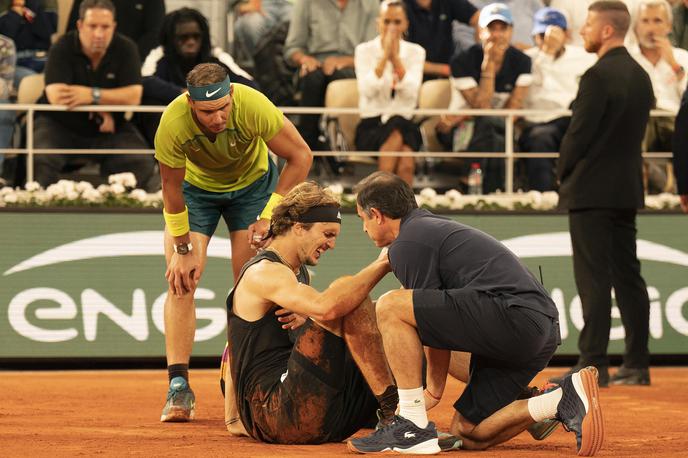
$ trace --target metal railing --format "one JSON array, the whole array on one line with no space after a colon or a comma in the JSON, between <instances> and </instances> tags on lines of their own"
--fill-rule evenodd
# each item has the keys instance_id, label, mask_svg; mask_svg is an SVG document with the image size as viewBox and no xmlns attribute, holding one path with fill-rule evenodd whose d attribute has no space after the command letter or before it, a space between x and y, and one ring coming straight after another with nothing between
<instances>
[{"instance_id":1,"label":"metal railing","mask_svg":"<svg viewBox=\"0 0 688 458\"><path fill-rule=\"evenodd\" d=\"M571 116L571 110L493 109L464 109L460 110L440 109L418 109L407 112L417 118L447 115L480 116L505 117L505 152L391 152L369 151L314 151L313 156L346 156L354 154L365 156L412 156L418 158L503 158L505 162L505 192L511 195L514 191L514 161L521 158L555 158L559 156L558 152L530 153L514 151L514 125L516 118L541 115ZM35 113L41 111L62 112L67 110L67 106L44 104L0 104L0 110L8 110L26 112L26 148L1 148L0 153L27 154L26 171L27 181L33 181L34 177L33 159L35 154L154 154L154 149L46 149L34 147L34 127ZM93 105L76 107L68 111L74 112L101 112L162 113L167 106ZM359 115L361 111L357 108L291 107L279 107L283 113L299 115L308 114L316 114L332 116L343 115ZM645 152L642 157L651 158L672 158L672 152ZM651 117L672 117L677 114L661 110L651 110ZM397 114L397 111L383 110L382 114Z\"/></svg>"}]
</instances>

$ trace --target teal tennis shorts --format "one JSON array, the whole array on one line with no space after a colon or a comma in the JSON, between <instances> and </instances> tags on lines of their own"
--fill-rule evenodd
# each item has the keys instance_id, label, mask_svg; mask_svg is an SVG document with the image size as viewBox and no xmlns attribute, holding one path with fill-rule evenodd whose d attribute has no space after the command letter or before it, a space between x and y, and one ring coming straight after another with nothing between
<instances>
[{"instance_id":1,"label":"teal tennis shorts","mask_svg":"<svg viewBox=\"0 0 688 458\"><path fill-rule=\"evenodd\" d=\"M183 192L189 215L190 231L204 234L211 237L215 231L221 215L222 216L230 232L247 229L250 224L254 223L269 199L276 186L278 177L277 168L270 159L268 170L263 176L247 187L235 191L220 193L203 190L184 181L183 186Z\"/></svg>"}]
</instances>

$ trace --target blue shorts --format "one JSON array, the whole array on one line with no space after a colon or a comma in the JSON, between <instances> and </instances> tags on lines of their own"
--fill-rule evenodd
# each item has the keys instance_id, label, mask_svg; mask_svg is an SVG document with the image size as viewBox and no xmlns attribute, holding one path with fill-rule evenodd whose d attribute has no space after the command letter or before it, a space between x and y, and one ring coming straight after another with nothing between
<instances>
[{"instance_id":1,"label":"blue shorts","mask_svg":"<svg viewBox=\"0 0 688 458\"><path fill-rule=\"evenodd\" d=\"M183 186L183 192L189 215L190 231L204 234L211 237L215 231L221 215L222 216L230 232L244 230L255 221L265 206L276 186L278 177L277 166L269 159L268 171L261 177L247 187L232 192L213 192L204 190L184 181Z\"/></svg>"}]
</instances>

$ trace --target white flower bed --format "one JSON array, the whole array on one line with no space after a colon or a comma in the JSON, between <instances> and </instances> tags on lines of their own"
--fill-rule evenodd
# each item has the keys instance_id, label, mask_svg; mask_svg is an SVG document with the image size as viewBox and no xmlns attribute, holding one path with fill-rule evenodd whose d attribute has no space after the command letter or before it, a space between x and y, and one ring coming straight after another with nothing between
<instances>
[{"instance_id":1,"label":"white flower bed","mask_svg":"<svg viewBox=\"0 0 688 458\"><path fill-rule=\"evenodd\" d=\"M120 207L139 208L146 207L157 208L162 207L162 191L150 194L140 189L136 189L136 179L132 173L122 173L109 176L108 185L102 184L95 189L91 183L83 181L77 183L69 180L61 180L45 189L35 182L28 182L23 189L7 187L0 189L0 207L47 207L51 206L64 207Z\"/></svg>"},{"instance_id":2,"label":"white flower bed","mask_svg":"<svg viewBox=\"0 0 688 458\"><path fill-rule=\"evenodd\" d=\"M44 189L36 182L28 182L24 189L7 187L0 189L0 207L93 207L162 208L162 191L152 194L136 188L136 179L132 173L122 173L109 176L108 185L103 184L95 188L86 181L77 182L62 180ZM453 189L441 195L431 188L424 188L416 197L419 206L440 210L529 210L544 211L556 209L559 195L555 192L519 192L514 194L464 195ZM680 205L678 195L664 193L657 195L646 196L645 202L647 209L678 209ZM342 185L329 185L328 189L341 198L343 207L355 207L355 197L350 194L345 194Z\"/></svg>"}]
</instances>

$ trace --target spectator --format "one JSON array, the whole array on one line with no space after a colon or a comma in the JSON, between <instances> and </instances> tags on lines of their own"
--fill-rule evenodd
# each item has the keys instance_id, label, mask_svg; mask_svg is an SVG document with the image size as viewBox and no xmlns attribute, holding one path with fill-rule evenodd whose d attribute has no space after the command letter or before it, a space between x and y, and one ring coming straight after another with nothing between
<instances>
[{"instance_id":1,"label":"spectator","mask_svg":"<svg viewBox=\"0 0 688 458\"><path fill-rule=\"evenodd\" d=\"M676 117L675 131L673 147L673 159L674 171L676 178L678 193L680 197L680 204L683 212L688 214L688 91L685 91L681 102L681 107Z\"/></svg>"},{"instance_id":2,"label":"spectator","mask_svg":"<svg viewBox=\"0 0 688 458\"><path fill-rule=\"evenodd\" d=\"M521 51L533 47L532 38L530 34L533 26L532 22L535 12L542 8L544 5L542 0L504 0L502 3L506 5L512 13L513 21L512 28L513 32L512 45ZM476 36L473 30L459 23L455 33L457 44L458 52L462 52L473 46L476 42ZM494 2L491 0L470 0L476 7L482 8Z\"/></svg>"},{"instance_id":3,"label":"spectator","mask_svg":"<svg viewBox=\"0 0 688 458\"><path fill-rule=\"evenodd\" d=\"M151 50L159 44L158 38L165 13L165 0L112 0L116 10L116 21L119 33L133 40L137 45L141 59L145 58ZM83 0L75 0L72 6L67 29L69 31L75 30L77 21L79 17L79 8Z\"/></svg>"},{"instance_id":4,"label":"spectator","mask_svg":"<svg viewBox=\"0 0 688 458\"><path fill-rule=\"evenodd\" d=\"M14 43L10 38L0 35L0 103L4 104L8 103L13 84L15 68L16 56ZM6 185L5 181L2 177L4 157L2 149L11 147L15 115L14 111L8 110L0 110L0 187Z\"/></svg>"},{"instance_id":5,"label":"spectator","mask_svg":"<svg viewBox=\"0 0 688 458\"><path fill-rule=\"evenodd\" d=\"M306 107L323 107L327 85L334 80L355 77L353 56L355 47L359 44L373 39L376 35L376 20L379 8L379 0L341 0L337 2L312 0L296 0L284 51L285 58L298 67L299 85L301 92L300 105ZM319 140L319 115L303 115L300 120L299 131L312 150L328 150L327 146Z\"/></svg>"},{"instance_id":6,"label":"spectator","mask_svg":"<svg viewBox=\"0 0 688 458\"><path fill-rule=\"evenodd\" d=\"M356 130L356 148L363 151L402 152L419 151L422 142L419 126L412 121L412 111L417 105L419 92L423 77L423 64L425 57L425 50L419 45L401 39L409 25L402 0L386 0L381 4L378 20L379 36L372 40L358 45L355 50L355 68L358 80L359 98L359 106L362 118ZM414 157L399 157L383 156L378 159L379 170L395 173L412 187L416 162ZM384 109L394 109L396 114L380 113Z\"/></svg>"},{"instance_id":7,"label":"spectator","mask_svg":"<svg viewBox=\"0 0 688 458\"><path fill-rule=\"evenodd\" d=\"M481 44L476 44L451 61L452 79L452 86L460 91L461 95L471 108L496 108L521 109L532 79L530 58L510 44L513 31L512 27L513 21L510 9L502 3L493 3L483 8L480 13L479 22ZM505 152L505 121L503 117L482 116L475 119L473 135L466 150L473 152ZM504 162L502 158L479 159L484 174L483 193L489 193L503 187L504 179ZM446 133L439 138L447 149L452 149L451 133ZM446 132L449 125L439 127Z\"/></svg>"},{"instance_id":8,"label":"spectator","mask_svg":"<svg viewBox=\"0 0 688 458\"><path fill-rule=\"evenodd\" d=\"M289 0L246 0L238 3L235 9L237 16L238 16L234 23L234 36L236 41L253 57L257 51L257 46L263 37L269 34L272 29L280 24L291 20L292 4Z\"/></svg>"},{"instance_id":9,"label":"spectator","mask_svg":"<svg viewBox=\"0 0 688 458\"><path fill-rule=\"evenodd\" d=\"M55 0L4 0L0 7L0 33L12 39L15 44L17 57L14 86L17 89L22 78L30 74L43 72L47 56L47 52L51 44L51 38L57 29L57 9Z\"/></svg>"},{"instance_id":10,"label":"spectator","mask_svg":"<svg viewBox=\"0 0 688 458\"><path fill-rule=\"evenodd\" d=\"M110 0L84 0L81 4L77 30L66 34L55 43L49 53L45 74L46 88L40 102L66 106L70 108L85 105L139 105L141 98L142 90L138 52L135 44L129 39L115 32L115 10ZM41 112L35 123L35 148L112 149L146 149L147 145L135 127L124 119L123 113L95 112ZM150 156L134 154L104 154L89 157L100 162L100 171L102 176L128 171L134 173L140 187L146 188L154 170L154 161ZM36 181L45 186L57 181L62 168L67 164L71 155L51 154L39 154L34 158Z\"/></svg>"},{"instance_id":11,"label":"spectator","mask_svg":"<svg viewBox=\"0 0 688 458\"><path fill-rule=\"evenodd\" d=\"M596 62L594 55L587 53L583 48L565 43L570 34L565 16L561 11L547 7L535 13L533 35L536 46L524 52L531 58L533 81L524 105L525 109L554 110L568 109L578 90L578 82L583 73ZM522 132L519 140L520 150L526 152L558 152L563 137L570 121L570 117L557 114L547 115L528 115L521 124ZM529 158L525 160L530 190L547 191L555 190L554 173L554 158Z\"/></svg>"},{"instance_id":12,"label":"spectator","mask_svg":"<svg viewBox=\"0 0 688 458\"><path fill-rule=\"evenodd\" d=\"M452 40L452 27L453 21L461 22L472 28L476 27L479 13L476 7L468 0L405 0L409 26L406 38L409 42L416 43L422 46L426 52L426 59L423 70L425 79L430 79L440 77L447 78L450 74L449 62L455 50Z\"/></svg>"},{"instance_id":13,"label":"spectator","mask_svg":"<svg viewBox=\"0 0 688 458\"><path fill-rule=\"evenodd\" d=\"M578 33L585 23L589 6L595 0L551 0L549 6L560 11L566 16L568 27L571 32L567 36L570 44L577 46L583 46L583 40L579 33Z\"/></svg>"},{"instance_id":14,"label":"spectator","mask_svg":"<svg viewBox=\"0 0 688 458\"><path fill-rule=\"evenodd\" d=\"M208 23L205 17L196 9L182 8L165 15L159 38L161 45L152 50L145 59L142 70L144 92L143 103L150 105L167 105L181 93L186 92L186 76L198 63L216 63L222 65L228 72L231 81L257 88L250 75L238 66L230 55L218 47L212 47ZM139 116L141 129L150 145L152 145L162 113L146 113Z\"/></svg>"},{"instance_id":15,"label":"spectator","mask_svg":"<svg viewBox=\"0 0 688 458\"><path fill-rule=\"evenodd\" d=\"M599 1L591 4L585 25L581 31L587 52L596 53L599 59L581 78L578 94L572 106L572 119L561 146L556 175L560 181L559 208L568 211L576 285L581 299L584 321L578 344L580 355L573 372L582 367L596 366L599 372L599 384L649 384L649 302L646 284L641 275L641 268L636 251L636 212L644 204L641 174L641 145L654 97L650 78L624 47L624 39L630 23L630 15L626 6L619 1ZM607 351L611 325L612 287L615 293L625 331L625 347L624 364L614 376L609 377Z\"/></svg>"},{"instance_id":16,"label":"spectator","mask_svg":"<svg viewBox=\"0 0 688 458\"><path fill-rule=\"evenodd\" d=\"M669 39L672 22L672 10L667 0L641 0L638 6L637 17L634 31L637 37L638 47L633 49L632 55L649 75L652 83L657 109L665 110L673 114L678 113L682 95L688 81L686 70L688 66L688 51L673 47ZM644 150L652 152L665 152L671 150L675 119L671 117L651 117L648 123L644 143ZM647 172L647 192L653 193L673 191L673 178L667 170L669 159L652 159L644 161Z\"/></svg>"},{"instance_id":17,"label":"spectator","mask_svg":"<svg viewBox=\"0 0 688 458\"><path fill-rule=\"evenodd\" d=\"M674 6L673 13L672 41L673 45L684 49L688 50L688 0L681 0Z\"/></svg>"}]
</instances>

